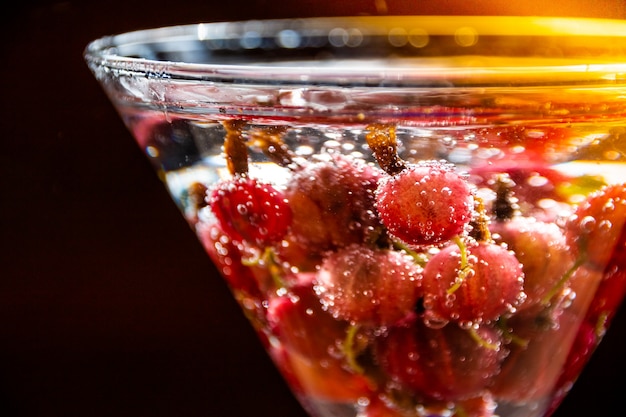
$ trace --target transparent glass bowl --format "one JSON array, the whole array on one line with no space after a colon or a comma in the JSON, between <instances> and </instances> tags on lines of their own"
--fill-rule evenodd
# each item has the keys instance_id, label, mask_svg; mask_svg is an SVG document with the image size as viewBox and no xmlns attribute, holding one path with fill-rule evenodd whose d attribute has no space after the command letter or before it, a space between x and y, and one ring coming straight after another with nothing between
<instances>
[{"instance_id":1,"label":"transparent glass bowl","mask_svg":"<svg viewBox=\"0 0 626 417\"><path fill-rule=\"evenodd\" d=\"M86 62L150 161L230 288L295 395L313 417L469 416L547 416L555 410L606 331L625 293L626 205L626 23L608 20L514 17L395 16L209 23L138 31L95 40L85 48Z\"/></svg>"}]
</instances>

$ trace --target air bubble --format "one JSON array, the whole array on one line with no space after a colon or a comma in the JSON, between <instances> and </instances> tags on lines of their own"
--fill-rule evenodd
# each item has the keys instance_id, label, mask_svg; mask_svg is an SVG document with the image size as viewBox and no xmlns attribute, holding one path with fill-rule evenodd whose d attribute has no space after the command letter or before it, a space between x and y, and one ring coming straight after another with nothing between
<instances>
[{"instance_id":1,"label":"air bubble","mask_svg":"<svg viewBox=\"0 0 626 417\"><path fill-rule=\"evenodd\" d=\"M534 176L530 176L527 180L527 184L530 186L535 187L541 187L546 185L550 182L547 178L540 175L532 175Z\"/></svg>"},{"instance_id":2,"label":"air bubble","mask_svg":"<svg viewBox=\"0 0 626 417\"><path fill-rule=\"evenodd\" d=\"M357 404L361 407L367 407L370 403L370 402L369 398L365 397L359 397L357 400Z\"/></svg>"},{"instance_id":3,"label":"air bubble","mask_svg":"<svg viewBox=\"0 0 626 417\"><path fill-rule=\"evenodd\" d=\"M596 225L596 219L591 216L587 216L582 219L580 223L580 227L583 232L589 232L595 229Z\"/></svg>"},{"instance_id":4,"label":"air bubble","mask_svg":"<svg viewBox=\"0 0 626 417\"><path fill-rule=\"evenodd\" d=\"M423 322L425 326L429 327L429 328L437 330L437 329L441 329L447 325L449 321L442 318L432 317L427 317L429 318L424 318Z\"/></svg>"},{"instance_id":5,"label":"air bubble","mask_svg":"<svg viewBox=\"0 0 626 417\"><path fill-rule=\"evenodd\" d=\"M615 202L613 199L609 199L603 206L602 208L602 212L605 213L609 213L614 211L615 209Z\"/></svg>"},{"instance_id":6,"label":"air bubble","mask_svg":"<svg viewBox=\"0 0 626 417\"><path fill-rule=\"evenodd\" d=\"M412 367L407 367L405 368L408 375L413 375L417 374L417 372L416 368Z\"/></svg>"},{"instance_id":7,"label":"air bubble","mask_svg":"<svg viewBox=\"0 0 626 417\"><path fill-rule=\"evenodd\" d=\"M613 226L611 221L609 220L603 220L598 224L600 231L607 232L611 230Z\"/></svg>"}]
</instances>

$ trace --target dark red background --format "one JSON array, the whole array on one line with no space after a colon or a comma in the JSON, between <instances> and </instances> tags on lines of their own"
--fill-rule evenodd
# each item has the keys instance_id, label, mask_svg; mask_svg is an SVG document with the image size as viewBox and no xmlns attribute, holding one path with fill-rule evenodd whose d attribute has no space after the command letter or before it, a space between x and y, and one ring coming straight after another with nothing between
<instances>
[{"instance_id":1,"label":"dark red background","mask_svg":"<svg viewBox=\"0 0 626 417\"><path fill-rule=\"evenodd\" d=\"M2 11L0 47L0 191L0 415L13 417L132 416L305 417L272 365L249 326L204 253L83 62L81 53L88 41L103 35L156 26L217 20L385 12L390 13L526 13L626 17L626 9L622 1L526 2L518 11L506 8L507 1L312 1L111 0L99 2L54 1L22 2ZM626 312L623 307L609 334L557 416L598 416L623 407L624 396Z\"/></svg>"}]
</instances>

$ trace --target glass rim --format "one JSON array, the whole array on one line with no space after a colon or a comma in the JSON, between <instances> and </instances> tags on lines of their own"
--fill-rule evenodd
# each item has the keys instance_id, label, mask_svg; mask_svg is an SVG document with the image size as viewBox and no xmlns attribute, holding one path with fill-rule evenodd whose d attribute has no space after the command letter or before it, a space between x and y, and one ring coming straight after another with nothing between
<instances>
[{"instance_id":1,"label":"glass rim","mask_svg":"<svg viewBox=\"0 0 626 417\"><path fill-rule=\"evenodd\" d=\"M279 85L307 84L349 86L443 86L593 84L626 84L626 21L614 19L517 16L348 16L199 23L140 30L102 37L89 43L84 50L84 57L91 69L127 76L143 76L147 78L251 84L256 83ZM323 51L328 55L313 59L311 51ZM270 59L265 55L281 52Z\"/></svg>"}]
</instances>

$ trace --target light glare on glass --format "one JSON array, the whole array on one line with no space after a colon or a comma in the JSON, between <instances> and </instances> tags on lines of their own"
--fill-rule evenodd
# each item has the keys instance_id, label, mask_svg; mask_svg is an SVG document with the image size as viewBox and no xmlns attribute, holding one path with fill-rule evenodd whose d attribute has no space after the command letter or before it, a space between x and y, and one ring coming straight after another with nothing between
<instances>
[{"instance_id":1,"label":"light glare on glass","mask_svg":"<svg viewBox=\"0 0 626 417\"><path fill-rule=\"evenodd\" d=\"M278 44L282 47L291 49L299 47L301 42L301 36L296 31L287 29L279 32L276 39Z\"/></svg>"},{"instance_id":2,"label":"light glare on glass","mask_svg":"<svg viewBox=\"0 0 626 417\"><path fill-rule=\"evenodd\" d=\"M455 31L454 37L456 42L459 46L468 47L475 45L478 41L478 34L474 28L470 27L461 27Z\"/></svg>"}]
</instances>

